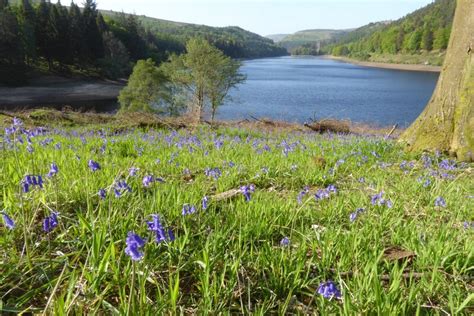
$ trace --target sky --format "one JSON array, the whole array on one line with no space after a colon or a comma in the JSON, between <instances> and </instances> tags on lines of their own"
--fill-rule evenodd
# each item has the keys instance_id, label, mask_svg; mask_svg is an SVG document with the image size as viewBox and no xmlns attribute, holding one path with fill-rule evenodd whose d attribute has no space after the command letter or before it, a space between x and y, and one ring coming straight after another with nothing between
<instances>
[{"instance_id":1,"label":"sky","mask_svg":"<svg viewBox=\"0 0 474 316\"><path fill-rule=\"evenodd\" d=\"M132 0L97 0L98 8L137 14L168 20L216 26L238 26L261 35L293 33L300 30L311 29L344 29L358 27L373 22L397 19L432 2L432 0ZM79 4L83 1L74 1Z\"/></svg>"}]
</instances>

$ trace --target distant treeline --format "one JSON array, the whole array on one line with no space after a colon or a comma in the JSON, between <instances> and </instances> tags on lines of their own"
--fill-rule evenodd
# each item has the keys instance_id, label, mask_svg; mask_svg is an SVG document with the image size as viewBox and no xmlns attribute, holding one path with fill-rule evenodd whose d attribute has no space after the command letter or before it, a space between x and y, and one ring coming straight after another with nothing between
<instances>
[{"instance_id":1,"label":"distant treeline","mask_svg":"<svg viewBox=\"0 0 474 316\"><path fill-rule=\"evenodd\" d=\"M282 55L287 53L271 41L254 34L238 28L214 28L201 26L203 32L197 32L197 26L183 23L180 32L167 32L165 24L160 32L160 24L151 22L160 20L140 17L130 14L106 12L105 16L98 10L95 0L85 0L81 9L73 2L67 7L58 2L54 4L44 0L39 1L22 0L11 3L7 0L0 0L0 83L15 85L25 83L28 71L35 70L65 74L77 74L113 78L128 76L134 64L137 60L150 58L159 64L174 53L179 54L184 52L186 40L197 35L205 37L229 56L236 58L251 58Z\"/></svg>"},{"instance_id":2,"label":"distant treeline","mask_svg":"<svg viewBox=\"0 0 474 316\"><path fill-rule=\"evenodd\" d=\"M323 54L331 54L337 56L347 56L359 59L368 59L371 54L396 54L400 53L409 54L417 54L423 51L428 52L435 50L442 50L446 49L449 41L456 3L456 0L437 0L427 6L414 12L399 20L389 23L380 22L367 25L329 41L322 42L320 50L315 44L303 45L294 52L296 54L308 54L312 55Z\"/></svg>"}]
</instances>

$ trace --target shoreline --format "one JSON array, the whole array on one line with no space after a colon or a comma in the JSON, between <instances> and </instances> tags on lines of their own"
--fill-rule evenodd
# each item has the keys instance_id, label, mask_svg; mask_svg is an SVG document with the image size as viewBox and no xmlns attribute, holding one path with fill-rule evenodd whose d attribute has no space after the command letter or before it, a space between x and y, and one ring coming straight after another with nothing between
<instances>
[{"instance_id":1,"label":"shoreline","mask_svg":"<svg viewBox=\"0 0 474 316\"><path fill-rule=\"evenodd\" d=\"M345 57L334 56L330 55L323 55L322 58L330 59L361 66L373 68L389 69L394 70L412 71L425 72L437 72L437 73L441 72L442 68L441 66L426 65L414 64L400 64L377 62L370 62L360 61L353 59Z\"/></svg>"}]
</instances>

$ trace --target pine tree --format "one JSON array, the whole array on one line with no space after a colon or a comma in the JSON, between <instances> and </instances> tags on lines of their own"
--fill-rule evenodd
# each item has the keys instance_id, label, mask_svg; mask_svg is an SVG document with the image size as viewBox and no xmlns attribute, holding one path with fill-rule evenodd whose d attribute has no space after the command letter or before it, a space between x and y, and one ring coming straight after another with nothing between
<instances>
[{"instance_id":1,"label":"pine tree","mask_svg":"<svg viewBox=\"0 0 474 316\"><path fill-rule=\"evenodd\" d=\"M84 55L88 62L91 63L95 61L95 60L104 56L103 47L103 42L102 35L97 24L98 11L94 0L86 0L84 4L83 15L82 13L83 23L83 31L84 51Z\"/></svg>"},{"instance_id":2,"label":"pine tree","mask_svg":"<svg viewBox=\"0 0 474 316\"><path fill-rule=\"evenodd\" d=\"M83 24L82 15L80 10L78 6L73 2L71 2L69 12L69 43L71 59L74 61L74 57L76 58L77 62L82 63L83 59Z\"/></svg>"},{"instance_id":3,"label":"pine tree","mask_svg":"<svg viewBox=\"0 0 474 316\"><path fill-rule=\"evenodd\" d=\"M53 62L52 58L53 52L52 43L54 35L54 29L52 28L50 15L51 7L52 5L44 0L41 1L37 9L36 17L36 34L38 55L42 56L47 60L50 71L53 67Z\"/></svg>"},{"instance_id":4,"label":"pine tree","mask_svg":"<svg viewBox=\"0 0 474 316\"><path fill-rule=\"evenodd\" d=\"M29 0L22 0L19 12L19 21L21 26L22 34L22 42L23 50L25 54L25 59L27 64L29 64L36 59L36 34L35 21L36 17L34 9L31 4Z\"/></svg>"},{"instance_id":5,"label":"pine tree","mask_svg":"<svg viewBox=\"0 0 474 316\"><path fill-rule=\"evenodd\" d=\"M7 1L0 1L0 62L11 64L17 64L23 62L23 57L21 41L17 39L21 37L20 27L16 16L9 6Z\"/></svg>"}]
</instances>

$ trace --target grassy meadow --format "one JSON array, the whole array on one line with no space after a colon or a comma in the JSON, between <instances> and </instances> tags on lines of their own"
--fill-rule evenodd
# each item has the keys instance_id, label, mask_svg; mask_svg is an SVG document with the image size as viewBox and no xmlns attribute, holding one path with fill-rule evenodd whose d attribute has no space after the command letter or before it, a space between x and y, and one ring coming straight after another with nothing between
<instances>
[{"instance_id":1,"label":"grassy meadow","mask_svg":"<svg viewBox=\"0 0 474 316\"><path fill-rule=\"evenodd\" d=\"M229 128L165 129L140 128L114 129L109 126L42 128L9 121L1 132L0 215L0 312L5 315L19 313L129 315L191 314L384 314L472 314L474 310L474 186L472 165L457 163L439 154L406 153L393 139L367 135L342 135Z\"/></svg>"}]
</instances>

